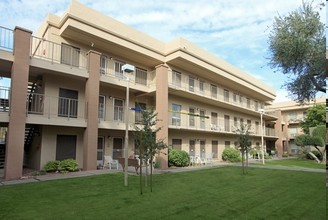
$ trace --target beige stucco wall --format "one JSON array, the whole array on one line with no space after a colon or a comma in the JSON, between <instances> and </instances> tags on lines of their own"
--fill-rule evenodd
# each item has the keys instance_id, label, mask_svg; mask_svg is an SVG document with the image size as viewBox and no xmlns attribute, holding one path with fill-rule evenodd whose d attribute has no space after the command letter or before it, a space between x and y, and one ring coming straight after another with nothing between
<instances>
[{"instance_id":1,"label":"beige stucco wall","mask_svg":"<svg viewBox=\"0 0 328 220\"><path fill-rule=\"evenodd\" d=\"M48 161L55 160L56 158L56 151L57 135L76 135L77 137L76 150L76 159L79 164L79 168L82 168L83 162L83 136L84 130L83 128L69 127L46 126L43 126L42 133L41 152L41 156L40 167L42 168Z\"/></svg>"}]
</instances>

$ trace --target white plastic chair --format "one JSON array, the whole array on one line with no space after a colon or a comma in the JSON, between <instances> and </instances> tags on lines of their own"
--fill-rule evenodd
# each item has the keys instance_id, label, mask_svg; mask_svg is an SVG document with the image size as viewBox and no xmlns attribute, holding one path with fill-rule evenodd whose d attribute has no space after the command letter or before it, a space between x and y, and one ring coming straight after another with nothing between
<instances>
[{"instance_id":1,"label":"white plastic chair","mask_svg":"<svg viewBox=\"0 0 328 220\"><path fill-rule=\"evenodd\" d=\"M104 156L104 161L103 170L106 166L107 167L111 170L113 165L115 167L116 167L117 170L118 168L118 164L119 164L118 160L111 159L113 158L110 156Z\"/></svg>"}]
</instances>

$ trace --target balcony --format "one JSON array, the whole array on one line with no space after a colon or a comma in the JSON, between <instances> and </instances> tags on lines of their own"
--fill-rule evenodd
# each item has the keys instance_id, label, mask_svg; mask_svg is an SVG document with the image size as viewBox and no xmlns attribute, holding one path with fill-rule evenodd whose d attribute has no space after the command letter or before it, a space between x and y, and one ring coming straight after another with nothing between
<instances>
[{"instance_id":1,"label":"balcony","mask_svg":"<svg viewBox=\"0 0 328 220\"><path fill-rule=\"evenodd\" d=\"M74 121L74 126L79 127L86 127L85 112L86 107L85 102L75 99L66 98L62 97L56 97L46 96L43 94L32 93L28 94L27 101L26 109L27 115L27 122L30 123L40 124L63 125L72 126L72 121Z\"/></svg>"},{"instance_id":2,"label":"balcony","mask_svg":"<svg viewBox=\"0 0 328 220\"><path fill-rule=\"evenodd\" d=\"M251 99L247 99L246 97L237 95L235 97L233 92L227 93L225 89L221 87L217 87L207 83L194 79L191 84L184 74L180 74L182 75L178 77L175 76L174 79L169 77L168 87L172 89L180 91L185 92L190 94L190 97L194 97L195 95L200 96L200 98L204 97L209 99L213 101L218 101L226 104L227 108L229 108L228 106L232 106L231 108L238 109L236 108L241 108L253 111L253 114L258 114L258 110L261 104ZM274 117L276 116L273 114L267 114ZM199 82L203 82L200 85Z\"/></svg>"},{"instance_id":3,"label":"balcony","mask_svg":"<svg viewBox=\"0 0 328 220\"><path fill-rule=\"evenodd\" d=\"M224 120L223 118L219 118L216 120L212 121L209 116L199 116L198 114L190 115L187 113L169 112L169 128L172 129L186 130L199 131L210 132L230 134L234 134L234 132L237 128L238 124L233 126L233 120ZM265 128L265 136L271 137L275 137L275 130L272 128ZM251 135L260 136L261 134L259 129L255 132L253 131L251 126Z\"/></svg>"},{"instance_id":4,"label":"balcony","mask_svg":"<svg viewBox=\"0 0 328 220\"><path fill-rule=\"evenodd\" d=\"M304 118L292 118L288 120L288 123L291 124L298 124L304 120Z\"/></svg>"},{"instance_id":5,"label":"balcony","mask_svg":"<svg viewBox=\"0 0 328 220\"><path fill-rule=\"evenodd\" d=\"M101 79L104 81L118 85L126 86L126 78L128 77L129 78L129 82L131 87L138 90L147 91L150 89L155 89L155 71L148 71L137 67L131 72L126 75L123 73L122 68L123 63L115 61L113 58L109 58L106 56L102 56L101 58L100 67L100 71Z\"/></svg>"},{"instance_id":6,"label":"balcony","mask_svg":"<svg viewBox=\"0 0 328 220\"><path fill-rule=\"evenodd\" d=\"M60 44L49 41L45 39L32 36L31 41L30 56L32 57L50 62L52 64L60 64L68 66L71 68L75 68L86 69L87 67L87 52L75 47L65 44Z\"/></svg>"}]
</instances>

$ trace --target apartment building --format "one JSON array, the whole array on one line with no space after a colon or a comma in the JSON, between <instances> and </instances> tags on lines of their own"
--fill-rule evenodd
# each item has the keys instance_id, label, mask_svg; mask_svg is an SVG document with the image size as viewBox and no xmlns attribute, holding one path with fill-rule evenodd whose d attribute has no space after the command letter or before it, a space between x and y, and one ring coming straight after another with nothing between
<instances>
[{"instance_id":1,"label":"apartment building","mask_svg":"<svg viewBox=\"0 0 328 220\"><path fill-rule=\"evenodd\" d=\"M293 101L275 103L267 108L273 110L278 118L275 124L275 133L278 138L276 142L276 146L275 147L279 153L277 154L282 155L283 152L287 152L290 154L294 155L298 153L298 148L294 141L297 136L303 133L302 128L300 126L300 122L306 117L306 113L307 109L311 107L315 104L325 104L325 98L319 98L313 102L305 105L301 105Z\"/></svg>"},{"instance_id":2,"label":"apartment building","mask_svg":"<svg viewBox=\"0 0 328 220\"><path fill-rule=\"evenodd\" d=\"M93 170L102 164L104 155L110 155L114 158L123 157L126 119L128 119L129 141L129 156L137 151L133 138L134 124L141 120L140 113L129 109L155 107L159 121L157 125L162 130L156 135L174 148L184 150L195 156L212 155L215 159L220 160L224 148L234 146L237 135L232 131L242 123L249 123L252 129L252 146L260 148L263 130L264 146L273 148L276 139L273 124L277 117L267 112L261 115L266 128L262 130L260 109L266 108L275 98L275 91L269 86L184 39L179 38L167 43L160 41L81 4L74 0L61 18L50 13L36 34L19 27L12 31L1 26L0 51L0 76L10 78L10 87L1 89L0 110L0 119L2 127L7 128L4 170L4 178L11 179L20 178L23 166L41 170L47 161L75 158L83 170ZM167 148L159 155L162 169L167 167ZM131 67L130 71L121 71L126 63ZM127 100L129 108L125 108Z\"/></svg>"}]
</instances>

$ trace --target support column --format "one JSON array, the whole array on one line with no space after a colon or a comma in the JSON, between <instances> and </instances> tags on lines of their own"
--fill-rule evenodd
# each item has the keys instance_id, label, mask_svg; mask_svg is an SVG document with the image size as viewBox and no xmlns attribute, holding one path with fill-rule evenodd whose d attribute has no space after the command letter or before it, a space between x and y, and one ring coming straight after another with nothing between
<instances>
[{"instance_id":1,"label":"support column","mask_svg":"<svg viewBox=\"0 0 328 220\"><path fill-rule=\"evenodd\" d=\"M157 139L162 139L167 145L168 143L168 68L166 65L160 64L162 65L156 66L156 112L158 113L157 117L159 120L157 123L157 127L160 127L161 129L157 134ZM160 158L161 169L167 169L168 167L168 150L167 148L162 150L159 156Z\"/></svg>"},{"instance_id":2,"label":"support column","mask_svg":"<svg viewBox=\"0 0 328 220\"><path fill-rule=\"evenodd\" d=\"M18 27L16 27L14 31L14 51L13 49L14 59L11 74L11 91L10 100L9 121L6 145L5 169L4 176L6 180L21 178L23 169L24 145L26 114L26 107L27 93L30 58L29 56L30 52L30 40L32 32Z\"/></svg>"},{"instance_id":3,"label":"support column","mask_svg":"<svg viewBox=\"0 0 328 220\"><path fill-rule=\"evenodd\" d=\"M276 135L278 138L275 143L275 148L279 157L281 157L283 153L283 141L286 136L284 135L284 131L282 131L282 122L283 120L280 109L276 111L276 117L277 115L278 119L275 124L275 131ZM285 131L286 129L286 125L284 129Z\"/></svg>"},{"instance_id":4,"label":"support column","mask_svg":"<svg viewBox=\"0 0 328 220\"><path fill-rule=\"evenodd\" d=\"M87 126L84 133L83 163L83 170L97 170L97 152L98 130L98 119L99 97L99 91L100 69L100 53L93 51L89 51L88 56L88 67L89 77L86 82L85 91L86 103L87 109L86 114L87 122Z\"/></svg>"}]
</instances>

